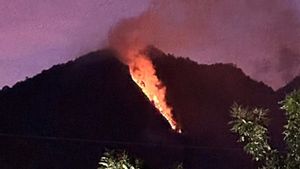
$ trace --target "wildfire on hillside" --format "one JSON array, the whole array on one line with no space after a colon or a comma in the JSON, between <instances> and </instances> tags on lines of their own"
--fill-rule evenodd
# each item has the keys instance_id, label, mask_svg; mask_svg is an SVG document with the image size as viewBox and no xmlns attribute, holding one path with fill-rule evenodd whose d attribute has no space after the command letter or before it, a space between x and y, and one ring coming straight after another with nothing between
<instances>
[{"instance_id":1,"label":"wildfire on hillside","mask_svg":"<svg viewBox=\"0 0 300 169\"><path fill-rule=\"evenodd\" d=\"M149 57L142 53L138 50L132 50L134 49L127 51L127 58L129 58L129 62L127 62L127 63L129 67L131 76L134 82L141 88L143 92L147 97L159 111L163 117L167 120L172 129L177 132L180 133L182 132L177 122L176 122L172 113L172 107L171 107L167 104L165 99L166 97L166 87L160 80L156 75L156 71L153 64L151 59Z\"/></svg>"}]
</instances>

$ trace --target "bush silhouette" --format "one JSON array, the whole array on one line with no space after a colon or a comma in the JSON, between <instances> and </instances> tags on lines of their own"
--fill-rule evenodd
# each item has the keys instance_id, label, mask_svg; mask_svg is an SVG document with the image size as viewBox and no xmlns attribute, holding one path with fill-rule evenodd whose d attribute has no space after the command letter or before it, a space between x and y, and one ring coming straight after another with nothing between
<instances>
[{"instance_id":1,"label":"bush silhouette","mask_svg":"<svg viewBox=\"0 0 300 169\"><path fill-rule=\"evenodd\" d=\"M279 103L284 111L286 116L287 122L284 126L284 140L286 144L286 149L282 152L279 151L271 147L269 143L268 131L267 126L268 126L267 109L257 108L250 109L250 108L235 104L231 107L231 112L233 119L229 124L233 125L232 126L231 131L239 135L239 139L238 142L244 143L244 150L252 156L253 160L257 161L259 168L264 169L293 169L300 168L300 90L294 91L291 94L287 95L285 99Z\"/></svg>"}]
</instances>

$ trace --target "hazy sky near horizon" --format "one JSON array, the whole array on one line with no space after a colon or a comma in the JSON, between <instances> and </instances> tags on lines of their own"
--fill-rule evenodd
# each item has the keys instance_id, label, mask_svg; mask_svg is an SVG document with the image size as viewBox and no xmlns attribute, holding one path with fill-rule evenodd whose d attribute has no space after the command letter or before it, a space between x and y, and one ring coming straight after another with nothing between
<instances>
[{"instance_id":1,"label":"hazy sky near horizon","mask_svg":"<svg viewBox=\"0 0 300 169\"><path fill-rule=\"evenodd\" d=\"M18 81L23 80L27 77L31 77L45 69L50 68L53 64L63 63L69 60L91 51L96 50L101 48L107 36L109 29L121 19L137 15L146 9L148 5L147 0L124 0L120 1L100 0L30 0L0 0L0 88L5 85L11 86Z\"/></svg>"},{"instance_id":2,"label":"hazy sky near horizon","mask_svg":"<svg viewBox=\"0 0 300 169\"><path fill-rule=\"evenodd\" d=\"M176 55L188 57L200 63L214 63L218 62L235 63L244 70L246 74L259 81L263 81L274 88L280 87L300 73L300 15L300 2L296 0L243 0L239 1L231 0L216 1L212 0L204 0L200 1L192 0L187 1L179 0L74 0L0 0L0 88L5 85L10 86L26 77L31 77L55 64L62 63L88 52L103 48L107 43L108 32L113 28L127 28L121 30L129 30L125 34L139 38L144 42L153 44L165 51Z\"/></svg>"}]
</instances>

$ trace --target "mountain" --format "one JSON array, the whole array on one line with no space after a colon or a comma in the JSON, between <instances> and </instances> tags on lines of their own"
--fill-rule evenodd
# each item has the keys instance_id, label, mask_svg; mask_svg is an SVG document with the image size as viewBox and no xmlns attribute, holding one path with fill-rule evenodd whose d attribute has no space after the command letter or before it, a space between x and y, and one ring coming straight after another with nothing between
<instances>
[{"instance_id":1,"label":"mountain","mask_svg":"<svg viewBox=\"0 0 300 169\"><path fill-rule=\"evenodd\" d=\"M130 75L126 66L120 63L114 56L113 52L107 50L103 51L91 53L76 60L61 65L57 65L28 80L18 83L10 89L7 88L0 92L0 132L7 135L1 135L1 142L0 147L1 151L0 158L1 168L97 168L99 157L104 148L110 146L110 144L99 145L103 148L99 151L99 146L94 141L104 141L104 143L113 141L117 143L154 143L158 141L164 142L170 134L169 127L167 123L152 106L140 90L131 79Z\"/></svg>"},{"instance_id":2,"label":"mountain","mask_svg":"<svg viewBox=\"0 0 300 169\"><path fill-rule=\"evenodd\" d=\"M151 104L136 84L132 81L127 67L118 60L114 51L108 49L90 53L66 64L60 64L42 72L34 77L18 83L11 88L5 87L0 93L0 147L1 151L0 160L1 168L85 168L96 168L100 156L105 148L118 148L128 150L131 155L139 157L144 160L147 168L169 168L176 161L184 163L185 168L222 169L232 169L253 168L250 157L244 154L240 144L236 143L237 136L229 132L230 107L235 102L245 105L269 108L272 119L270 127L271 131L272 143L276 148L282 146L280 132L283 118L277 104L278 100L278 94L261 82L256 82L244 74L242 70L231 64L219 64L209 65L199 64L186 58L175 57L152 47L147 50L157 70L157 75L167 87L167 101L174 109L175 117L183 129L183 134L176 134L170 130L168 124Z\"/></svg>"},{"instance_id":3,"label":"mountain","mask_svg":"<svg viewBox=\"0 0 300 169\"><path fill-rule=\"evenodd\" d=\"M283 87L278 89L276 92L277 92L279 98L284 98L286 94L287 94L293 91L293 90L300 89L300 76L298 76L293 79L293 80Z\"/></svg>"}]
</instances>

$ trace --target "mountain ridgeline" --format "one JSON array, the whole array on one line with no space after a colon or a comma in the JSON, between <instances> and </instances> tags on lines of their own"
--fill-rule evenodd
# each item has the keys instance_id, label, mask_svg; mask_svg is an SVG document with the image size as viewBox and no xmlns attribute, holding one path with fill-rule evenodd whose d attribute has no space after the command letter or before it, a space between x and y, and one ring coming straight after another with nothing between
<instances>
[{"instance_id":1,"label":"mountain ridgeline","mask_svg":"<svg viewBox=\"0 0 300 169\"><path fill-rule=\"evenodd\" d=\"M147 52L153 61L159 77L167 87L167 103L173 107L175 117L183 130L183 134L178 134L172 131L166 121L147 99L138 86L132 81L127 66L121 63L116 57L116 53L109 49L93 52L67 63L54 66L27 80L16 84L12 88L4 87L0 92L0 168L9 169L19 168L30 169L48 168L55 169L65 168L92 169L97 168L99 158L105 149L126 149L130 155L143 159L145 168L169 168L176 162L182 162L185 168L194 169L249 169L254 167L249 156L245 155L240 144L236 143L237 137L230 132L228 123L230 119L230 107L235 102L245 105L262 107L270 109L269 115L272 119L270 123L270 127L273 146L281 148L281 127L284 122L283 114L279 109L277 102L289 91L300 86L297 80L276 92L261 82L256 82L244 74L242 70L231 64L202 65L188 59L165 54L157 49L149 48Z\"/></svg>"}]
</instances>

